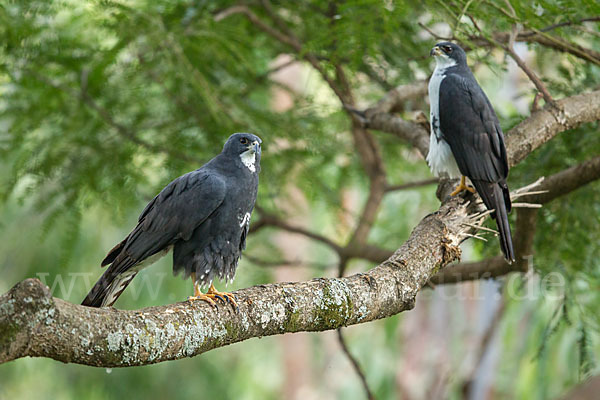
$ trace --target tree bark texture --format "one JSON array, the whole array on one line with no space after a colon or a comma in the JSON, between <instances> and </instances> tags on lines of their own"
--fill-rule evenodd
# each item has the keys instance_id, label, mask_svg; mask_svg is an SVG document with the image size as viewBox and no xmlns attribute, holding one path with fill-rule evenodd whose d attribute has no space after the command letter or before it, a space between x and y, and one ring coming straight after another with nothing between
<instances>
[{"instance_id":1,"label":"tree bark texture","mask_svg":"<svg viewBox=\"0 0 600 400\"><path fill-rule=\"evenodd\" d=\"M235 293L240 307L237 311L225 305L214 308L203 302L182 302L170 305L137 310L97 309L72 304L51 296L49 289L36 279L28 279L15 285L10 291L0 297L0 363L27 356L52 358L56 360L102 367L120 367L144 365L198 355L212 349L252 338L301 331L323 331L388 317L413 308L416 295L440 269L460 257L459 244L480 218L473 216L482 211L481 204L460 197L448 198L451 184L441 183L438 193L443 201L439 210L425 217L414 229L409 238L390 258L367 272L341 278L319 279L303 282L268 284L240 290ZM520 162L532 151L559 133L584 123L600 120L600 90L559 100L556 108L547 107L534 113L507 134L507 150L511 165ZM598 161L594 158L584 170L588 180L598 175L589 173L590 167L597 167ZM424 140L419 138L417 147L423 151Z\"/></svg>"}]
</instances>

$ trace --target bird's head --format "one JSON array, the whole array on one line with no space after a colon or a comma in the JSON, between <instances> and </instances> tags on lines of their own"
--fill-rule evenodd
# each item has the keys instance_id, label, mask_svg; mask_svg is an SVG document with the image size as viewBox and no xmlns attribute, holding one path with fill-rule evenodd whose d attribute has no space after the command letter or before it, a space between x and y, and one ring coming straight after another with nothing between
<instances>
[{"instance_id":1,"label":"bird's head","mask_svg":"<svg viewBox=\"0 0 600 400\"><path fill-rule=\"evenodd\" d=\"M445 67L449 67L449 66L466 64L466 54L462 48L458 45L454 43L450 42L440 42L433 47L430 52L430 55L434 57L438 66Z\"/></svg>"},{"instance_id":2,"label":"bird's head","mask_svg":"<svg viewBox=\"0 0 600 400\"><path fill-rule=\"evenodd\" d=\"M249 133L235 133L229 137L229 138L225 144L222 152L231 156L240 158L244 166L248 168L252 172L259 171L260 169L261 146L262 140L256 135Z\"/></svg>"}]
</instances>

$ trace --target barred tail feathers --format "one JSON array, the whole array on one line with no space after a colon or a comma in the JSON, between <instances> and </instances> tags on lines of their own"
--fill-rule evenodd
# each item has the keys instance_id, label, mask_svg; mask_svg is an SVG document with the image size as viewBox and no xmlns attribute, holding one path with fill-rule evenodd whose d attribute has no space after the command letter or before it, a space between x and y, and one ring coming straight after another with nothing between
<instances>
[{"instance_id":1,"label":"barred tail feathers","mask_svg":"<svg viewBox=\"0 0 600 400\"><path fill-rule=\"evenodd\" d=\"M125 289L137 274L138 271L130 270L120 274L115 273L109 268L96 283L81 304L85 306L94 307L108 307L113 305Z\"/></svg>"}]
</instances>

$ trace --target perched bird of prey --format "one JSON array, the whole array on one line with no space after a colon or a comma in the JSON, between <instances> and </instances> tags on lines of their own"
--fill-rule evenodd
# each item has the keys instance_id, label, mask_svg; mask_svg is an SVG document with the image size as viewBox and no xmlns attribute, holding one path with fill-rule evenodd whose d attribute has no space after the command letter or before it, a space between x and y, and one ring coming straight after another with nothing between
<instances>
[{"instance_id":1,"label":"perched bird of prey","mask_svg":"<svg viewBox=\"0 0 600 400\"><path fill-rule=\"evenodd\" d=\"M463 49L454 43L442 42L433 47L430 53L436 59L436 66L429 83L430 115L431 132L429 153L426 160L435 176L445 173L451 178L461 178L460 184L451 195L455 195L466 189L474 194L474 189L465 185L465 176L469 177L488 210L494 210L492 217L496 219L500 238L501 251L509 262L515 261L515 257L508 217L511 207L509 191L506 181L509 169L503 135L497 116L487 97L475 79L467 64L466 55Z\"/></svg>"},{"instance_id":2,"label":"perched bird of prey","mask_svg":"<svg viewBox=\"0 0 600 400\"><path fill-rule=\"evenodd\" d=\"M191 276L195 293L189 300L204 300L215 306L215 298L237 305L232 294L217 291L212 284L215 278L233 280L239 259L244 248L250 220L257 194L262 142L258 136L247 133L236 133L229 137L221 153L200 168L181 176L170 183L144 208L135 227L129 235L112 249L100 264L108 268L83 301L82 305L97 307L111 306L139 271L173 250L173 274L183 272L185 278ZM201 286L210 286L206 294L200 293Z\"/></svg>"}]
</instances>

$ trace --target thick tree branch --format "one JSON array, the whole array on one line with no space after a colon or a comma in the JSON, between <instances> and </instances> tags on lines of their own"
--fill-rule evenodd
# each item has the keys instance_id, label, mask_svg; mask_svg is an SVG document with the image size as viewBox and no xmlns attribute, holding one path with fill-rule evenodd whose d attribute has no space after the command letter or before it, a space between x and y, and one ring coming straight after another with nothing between
<instances>
[{"instance_id":1,"label":"thick tree branch","mask_svg":"<svg viewBox=\"0 0 600 400\"><path fill-rule=\"evenodd\" d=\"M531 152L553 138L559 133L575 128L582 124L600 120L600 90L569 97L555 101L556 107L547 106L540 110L535 112L508 132L506 136L506 142L509 164L513 166L519 163Z\"/></svg>"},{"instance_id":2,"label":"thick tree branch","mask_svg":"<svg viewBox=\"0 0 600 400\"><path fill-rule=\"evenodd\" d=\"M427 94L427 80L422 80L411 84L403 85L397 87L389 91L373 106L365 111L365 113L368 117L375 114L396 112L402 109L404 104L409 101L412 101L421 98Z\"/></svg>"},{"instance_id":3,"label":"thick tree branch","mask_svg":"<svg viewBox=\"0 0 600 400\"><path fill-rule=\"evenodd\" d=\"M414 230L409 239L386 261L366 273L338 279L319 279L307 282L262 285L237 291L240 308L238 314L223 305L217 311L202 303L183 303L134 311L86 308L52 298L48 290L38 280L27 280L17 285L8 293L0 297L0 363L26 356L43 356L66 362L73 362L104 367L141 365L197 355L214 348L255 337L291 332L327 330L387 317L411 308L417 293L439 269L459 256L458 243L464 238L465 228L470 221L466 202L460 198L454 198L442 205L439 211L426 217ZM565 120L559 122L544 109L536 113L517 127L514 142L509 142L509 153L514 164L526 155L510 147L526 144L530 151L548 140L560 131L598 118L597 92L563 100ZM570 173L583 176L582 181L589 180L598 161L593 159L580 168L574 167ZM561 171L562 179L550 177L549 182L563 182L570 179ZM541 122L539 126L531 125L533 121ZM524 219L522 225L532 225Z\"/></svg>"},{"instance_id":4,"label":"thick tree branch","mask_svg":"<svg viewBox=\"0 0 600 400\"><path fill-rule=\"evenodd\" d=\"M558 197L563 196L593 181L600 179L600 155L589 160L559 172L545 179L536 190L547 192L533 195L526 195L523 197L524 201L543 204L552 201Z\"/></svg>"},{"instance_id":5,"label":"thick tree branch","mask_svg":"<svg viewBox=\"0 0 600 400\"><path fill-rule=\"evenodd\" d=\"M421 124L416 122L408 121L398 116L388 113L377 113L365 119L364 123L366 128L391 133L413 145L424 157L428 154L429 144L429 130Z\"/></svg>"},{"instance_id":6,"label":"thick tree branch","mask_svg":"<svg viewBox=\"0 0 600 400\"><path fill-rule=\"evenodd\" d=\"M73 362L104 367L142 365L197 355L214 348L255 337L289 332L326 330L386 317L412 308L416 294L433 274L461 254L457 246L461 239L465 222L469 221L466 202L460 198L454 198L442 205L438 212L428 216L416 227L408 241L384 263L366 273L339 279L318 279L308 282L261 285L236 292L240 305L238 314L225 306L214 309L203 303L183 303L134 311L88 308L68 303L51 297L48 289L35 279L30 279L18 284L0 299L0 363L26 356L48 357L65 362ZM532 221L519 217L517 231L523 226L531 227ZM582 169L570 168L572 174L581 173ZM596 158L585 164L597 163ZM564 171L556 175L566 176ZM551 177L548 182L557 181Z\"/></svg>"},{"instance_id":7,"label":"thick tree branch","mask_svg":"<svg viewBox=\"0 0 600 400\"><path fill-rule=\"evenodd\" d=\"M253 338L291 332L328 330L387 317L412 308L417 294L433 274L460 255L458 246L463 228L462 222L469 220L466 202L458 197L441 206L440 211L424 218L413 231L409 239L385 262L365 273L342 278L313 280L304 282L262 285L240 290L235 293L240 307L238 313L223 304L216 309L203 302L186 302L132 311L109 308L90 308L72 304L50 296L49 290L36 279L25 280L0 297L0 363L27 356L52 358L59 361L106 367L118 367L142 365L194 356L218 347Z\"/></svg>"}]
</instances>

